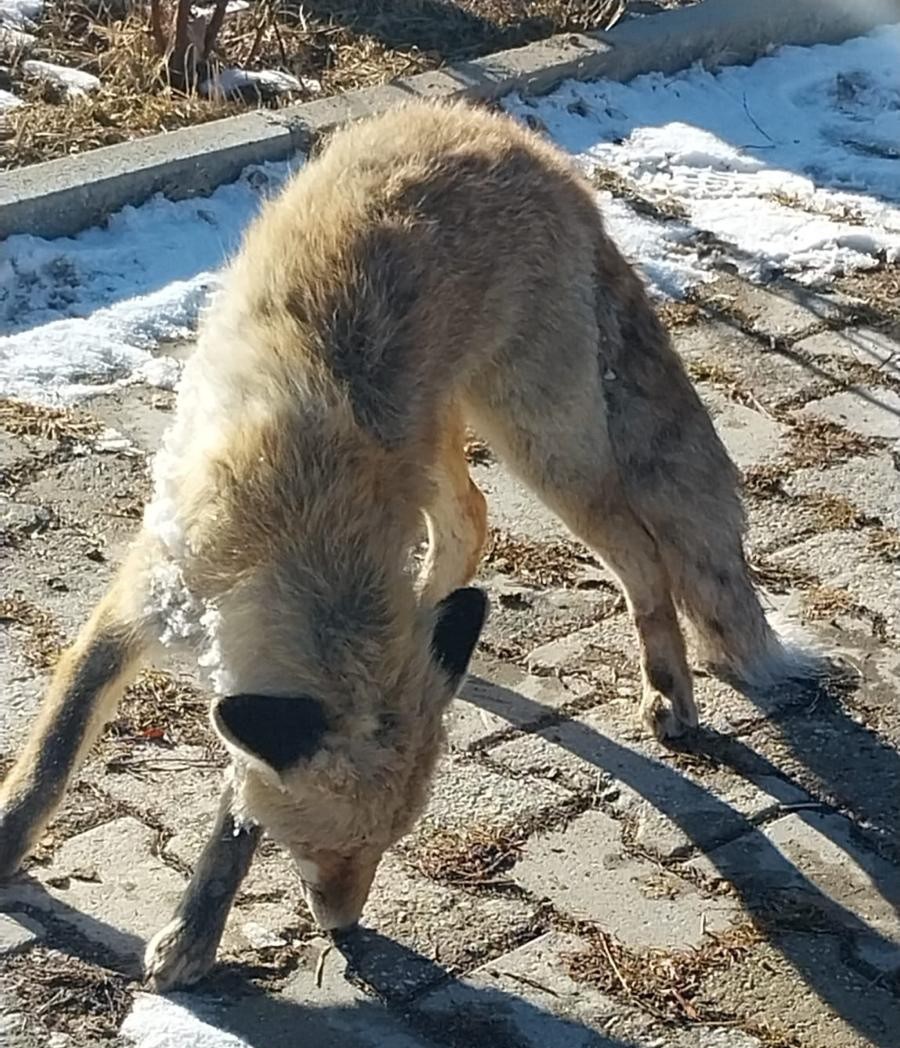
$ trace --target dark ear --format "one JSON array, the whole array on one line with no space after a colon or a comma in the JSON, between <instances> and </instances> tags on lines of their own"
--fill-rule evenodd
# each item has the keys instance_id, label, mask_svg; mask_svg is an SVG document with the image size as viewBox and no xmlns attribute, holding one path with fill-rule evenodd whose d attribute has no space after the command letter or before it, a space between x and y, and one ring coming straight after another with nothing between
<instances>
[{"instance_id":1,"label":"dark ear","mask_svg":"<svg viewBox=\"0 0 900 1048\"><path fill-rule=\"evenodd\" d=\"M481 589L470 587L455 590L436 606L436 617L431 646L435 660L450 678L455 688L459 684L466 671L486 618L488 607L487 595Z\"/></svg>"},{"instance_id":2,"label":"dark ear","mask_svg":"<svg viewBox=\"0 0 900 1048\"><path fill-rule=\"evenodd\" d=\"M214 722L222 737L280 772L315 753L327 728L326 719L321 704L315 699L305 696L290 697L242 694L220 698L213 711Z\"/></svg>"}]
</instances>

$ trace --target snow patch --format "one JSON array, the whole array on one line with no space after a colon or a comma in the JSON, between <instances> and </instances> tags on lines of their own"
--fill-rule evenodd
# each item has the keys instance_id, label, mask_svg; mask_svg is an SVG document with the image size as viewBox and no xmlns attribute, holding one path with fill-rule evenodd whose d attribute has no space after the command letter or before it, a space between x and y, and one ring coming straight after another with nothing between
<instances>
[{"instance_id":1,"label":"snow patch","mask_svg":"<svg viewBox=\"0 0 900 1048\"><path fill-rule=\"evenodd\" d=\"M784 273L813 284L840 273L900 258L900 81L900 26L890 26L837 46L786 47L752 65L728 67L714 73L697 66L675 75L647 74L625 84L603 81L586 84L567 82L552 94L535 100L511 96L505 108L522 119L536 118L558 144L570 151L587 170L609 170L622 177L651 202L679 204L687 226L722 243L740 271L754 279ZM662 243L668 263L680 268L667 243ZM660 261L656 255L638 260L648 267Z\"/></svg>"},{"instance_id":2,"label":"snow patch","mask_svg":"<svg viewBox=\"0 0 900 1048\"><path fill-rule=\"evenodd\" d=\"M597 195L612 238L644 274L654 297L680 296L697 283L713 279L722 261L753 279L786 274L811 284L900 255L900 28L894 25L837 46L783 49L751 65L712 72L696 67L672 76L649 74L627 84L567 82L550 95L535 99L507 98L506 109L521 118L535 117L587 173L611 173L651 205L639 211L605 191ZM64 402L135 380L171 388L180 380L181 364L152 354L161 341L190 338L199 312L220 281L219 270L233 252L262 198L277 190L290 170L287 164L248 169L243 178L206 198L174 202L159 197L111 217L104 227L52 241L26 236L11 237L0 248L0 394L49 403ZM238 78L258 75L226 70Z\"/></svg>"},{"instance_id":3,"label":"snow patch","mask_svg":"<svg viewBox=\"0 0 900 1048\"><path fill-rule=\"evenodd\" d=\"M69 99L82 97L100 88L101 82L98 77L84 71L38 60L26 60L21 67L25 76L34 79L49 82L59 87Z\"/></svg>"},{"instance_id":4,"label":"snow patch","mask_svg":"<svg viewBox=\"0 0 900 1048\"><path fill-rule=\"evenodd\" d=\"M109 219L106 225L84 231L76 237L50 240L24 235L9 237L0 247L0 394L47 403L69 402L87 394L112 389L117 383L143 377L167 388L177 382L181 366L150 354L162 342L191 338L199 312L219 282L218 270L236 250L246 225L256 213L262 200L281 185L289 170L287 163L250 168L238 182L218 189L211 197L173 202L158 196L139 208L127 207Z\"/></svg>"},{"instance_id":5,"label":"snow patch","mask_svg":"<svg viewBox=\"0 0 900 1048\"><path fill-rule=\"evenodd\" d=\"M200 91L207 96L222 96L227 97L257 92L262 95L276 95L303 91L309 94L319 94L322 88L320 82L312 78L298 78L286 72L275 70L250 71L237 68L223 68L212 77L201 84Z\"/></svg>"},{"instance_id":6,"label":"snow patch","mask_svg":"<svg viewBox=\"0 0 900 1048\"><path fill-rule=\"evenodd\" d=\"M43 0L0 0L0 23L17 28L27 29L32 28L42 14L44 5Z\"/></svg>"},{"instance_id":7,"label":"snow patch","mask_svg":"<svg viewBox=\"0 0 900 1048\"><path fill-rule=\"evenodd\" d=\"M22 105L22 100L12 93L4 89L0 89L0 112L12 109Z\"/></svg>"},{"instance_id":8,"label":"snow patch","mask_svg":"<svg viewBox=\"0 0 900 1048\"><path fill-rule=\"evenodd\" d=\"M165 997L138 992L120 1031L121 1036L139 1048L225 1048L252 1048L247 1041L205 1021L200 1015L196 996L176 994Z\"/></svg>"}]
</instances>

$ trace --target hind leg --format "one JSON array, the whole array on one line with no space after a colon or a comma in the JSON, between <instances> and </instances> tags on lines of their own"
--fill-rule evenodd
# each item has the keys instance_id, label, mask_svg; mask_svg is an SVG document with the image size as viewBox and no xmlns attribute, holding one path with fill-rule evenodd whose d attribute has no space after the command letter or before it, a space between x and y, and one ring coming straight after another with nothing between
<instances>
[{"instance_id":1,"label":"hind leg","mask_svg":"<svg viewBox=\"0 0 900 1048\"><path fill-rule=\"evenodd\" d=\"M428 539L428 547L417 585L422 601L434 605L455 589L468 583L475 574L487 537L487 510L484 495L470 477L465 456L465 424L461 413L455 405L448 414L440 436L438 454L433 471L434 485L431 499L425 510Z\"/></svg>"},{"instance_id":2,"label":"hind leg","mask_svg":"<svg viewBox=\"0 0 900 1048\"><path fill-rule=\"evenodd\" d=\"M629 506L608 439L602 401L588 389L580 403L567 403L565 417L553 418L520 405L518 410L479 412L479 426L511 467L582 541L595 549L622 585L638 637L643 681L642 721L660 739L677 736L698 723L691 674L687 663L685 645L672 598L670 580L654 538Z\"/></svg>"}]
</instances>

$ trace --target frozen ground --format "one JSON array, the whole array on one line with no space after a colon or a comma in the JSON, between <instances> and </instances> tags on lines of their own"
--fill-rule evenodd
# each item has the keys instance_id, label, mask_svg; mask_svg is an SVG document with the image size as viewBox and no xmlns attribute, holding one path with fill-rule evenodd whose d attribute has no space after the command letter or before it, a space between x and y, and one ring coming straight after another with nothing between
<instances>
[{"instance_id":1,"label":"frozen ground","mask_svg":"<svg viewBox=\"0 0 900 1048\"><path fill-rule=\"evenodd\" d=\"M427 817L381 867L366 914L367 937L356 955L324 959L284 855L266 845L236 903L217 970L196 992L163 998L143 993L137 978L143 941L166 921L195 859L213 810L223 757L208 735L203 697L178 665L141 680L90 760L24 878L0 888L0 1008L0 1043L11 1048L297 1048L897 1048L900 1025L900 658L900 355L900 269L884 264L897 253L899 175L891 176L900 100L900 30L885 31L838 48L789 49L748 69L642 78L630 85L566 85L549 98L508 106L571 150L592 174L614 234L662 298L690 293L691 303L663 308L676 344L747 482L751 560L775 601L788 603L824 641L860 667L861 686L847 695L786 694L755 701L703 676L696 682L706 728L684 754L660 749L634 730L638 675L629 627L610 577L487 456L471 467L490 502L494 541L480 574L494 606L474 674L449 723L450 745ZM79 399L83 414L57 416L0 403L0 771L32 719L55 643L70 638L103 588L141 512L150 458L170 417L179 358L161 350L190 338L197 312L262 196L276 189L287 168L265 168L201 201L148 203L70 241L15 238L0 247L0 392L40 402ZM835 280L837 270L857 268L868 276Z\"/></svg>"}]
</instances>

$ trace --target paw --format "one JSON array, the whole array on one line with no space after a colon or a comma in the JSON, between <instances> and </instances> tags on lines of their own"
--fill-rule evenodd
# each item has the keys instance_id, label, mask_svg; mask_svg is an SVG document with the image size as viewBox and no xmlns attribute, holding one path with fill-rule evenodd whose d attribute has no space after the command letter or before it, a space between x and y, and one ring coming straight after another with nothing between
<instances>
[{"instance_id":1,"label":"paw","mask_svg":"<svg viewBox=\"0 0 900 1048\"><path fill-rule=\"evenodd\" d=\"M26 835L21 832L21 826L16 825L11 813L0 807L0 880L6 880L12 878L19 870L29 847L29 841Z\"/></svg>"},{"instance_id":2,"label":"paw","mask_svg":"<svg viewBox=\"0 0 900 1048\"><path fill-rule=\"evenodd\" d=\"M692 697L673 699L649 686L645 688L640 710L643 724L660 742L680 737L698 726L699 720L697 709Z\"/></svg>"},{"instance_id":3,"label":"paw","mask_svg":"<svg viewBox=\"0 0 900 1048\"><path fill-rule=\"evenodd\" d=\"M193 985L204 977L211 969L215 960L216 944L211 945L193 933L182 917L176 917L149 941L144 956L145 981L154 992L163 993Z\"/></svg>"}]
</instances>

